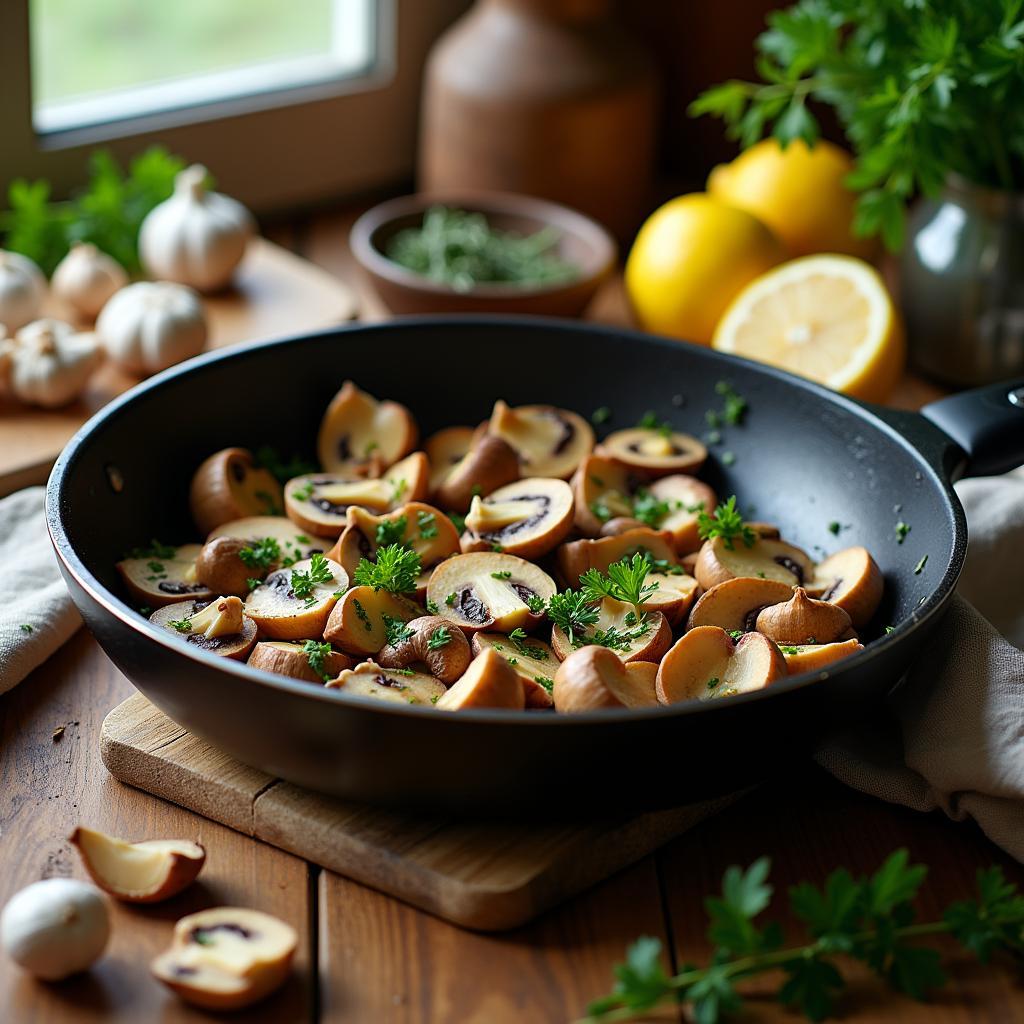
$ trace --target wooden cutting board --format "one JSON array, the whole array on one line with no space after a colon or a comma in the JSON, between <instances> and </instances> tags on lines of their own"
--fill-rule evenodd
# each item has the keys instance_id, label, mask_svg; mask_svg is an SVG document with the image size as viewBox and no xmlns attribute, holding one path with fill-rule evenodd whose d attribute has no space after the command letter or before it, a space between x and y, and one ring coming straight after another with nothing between
<instances>
[{"instance_id":1,"label":"wooden cutting board","mask_svg":"<svg viewBox=\"0 0 1024 1024\"><path fill-rule=\"evenodd\" d=\"M676 809L584 824L476 823L406 815L330 798L303 789L235 761L175 724L137 693L109 712L102 726L100 747L103 763L115 778L465 927L489 932L520 926L548 908L615 873L732 802L736 795Z\"/></svg>"},{"instance_id":2,"label":"wooden cutting board","mask_svg":"<svg viewBox=\"0 0 1024 1024\"><path fill-rule=\"evenodd\" d=\"M356 293L347 285L311 263L266 240L257 238L251 245L230 290L203 298L209 325L209 348L223 347L331 326L354 318L358 311ZM43 483L59 452L80 426L113 398L139 382L109 364L97 371L79 402L56 410L32 408L0 397L0 496L33 483ZM46 314L69 320L68 311L51 304Z\"/></svg>"}]
</instances>

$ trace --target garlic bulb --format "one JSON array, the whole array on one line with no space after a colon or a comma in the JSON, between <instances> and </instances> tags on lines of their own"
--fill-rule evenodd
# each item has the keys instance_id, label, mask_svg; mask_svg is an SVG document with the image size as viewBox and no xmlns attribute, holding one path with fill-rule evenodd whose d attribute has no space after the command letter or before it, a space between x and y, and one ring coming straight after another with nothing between
<instances>
[{"instance_id":1,"label":"garlic bulb","mask_svg":"<svg viewBox=\"0 0 1024 1024\"><path fill-rule=\"evenodd\" d=\"M193 165L178 174L173 195L150 212L142 224L139 241L141 260L148 274L154 278L186 284L205 292L213 291L226 285L243 256L249 239L254 232L254 221L246 208L234 199L205 189L206 169L199 165Z\"/></svg>"},{"instance_id":2,"label":"garlic bulb","mask_svg":"<svg viewBox=\"0 0 1024 1024\"><path fill-rule=\"evenodd\" d=\"M0 322L13 332L38 317L46 294L46 280L40 269L33 261L18 253L0 250Z\"/></svg>"},{"instance_id":3,"label":"garlic bulb","mask_svg":"<svg viewBox=\"0 0 1024 1024\"><path fill-rule=\"evenodd\" d=\"M156 372L197 354L203 350L207 335L205 315L201 301L191 289L179 284L164 282L141 282L127 286L115 294L100 313L96 326L101 343L115 363L129 372L140 375Z\"/></svg>"},{"instance_id":4,"label":"garlic bulb","mask_svg":"<svg viewBox=\"0 0 1024 1024\"><path fill-rule=\"evenodd\" d=\"M106 901L95 886L70 878L50 878L30 885L14 895L0 913L0 944L14 961L37 977L50 981L59 980L87 968L102 955L110 934L109 914Z\"/></svg>"},{"instance_id":5,"label":"garlic bulb","mask_svg":"<svg viewBox=\"0 0 1024 1024\"><path fill-rule=\"evenodd\" d=\"M69 324L51 319L42 319L25 326L16 335L10 351L9 388L13 395L24 402L45 407L57 407L74 400L84 388L93 371L103 359L95 334L88 332L79 332Z\"/></svg>"},{"instance_id":6,"label":"garlic bulb","mask_svg":"<svg viewBox=\"0 0 1024 1024\"><path fill-rule=\"evenodd\" d=\"M84 317L93 321L113 294L128 283L128 275L118 262L89 243L74 243L69 252L57 266L51 280L51 286L55 295Z\"/></svg>"}]
</instances>

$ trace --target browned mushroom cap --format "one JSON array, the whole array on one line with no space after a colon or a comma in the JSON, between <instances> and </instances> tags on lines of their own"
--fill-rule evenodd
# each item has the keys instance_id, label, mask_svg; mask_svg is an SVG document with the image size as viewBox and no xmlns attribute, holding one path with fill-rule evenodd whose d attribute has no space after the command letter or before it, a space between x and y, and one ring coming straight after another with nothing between
<instances>
[{"instance_id":1,"label":"browned mushroom cap","mask_svg":"<svg viewBox=\"0 0 1024 1024\"><path fill-rule=\"evenodd\" d=\"M424 610L409 598L367 586L356 586L346 592L332 610L323 630L324 639L346 652L358 656L374 655L386 645L389 624L406 623L422 615Z\"/></svg>"},{"instance_id":2,"label":"browned mushroom cap","mask_svg":"<svg viewBox=\"0 0 1024 1024\"><path fill-rule=\"evenodd\" d=\"M467 669L471 660L470 645L463 631L442 617L434 615L427 615L410 620L396 639L381 649L377 659L380 665L390 668L405 668L418 664L425 665L431 675L447 684L455 682Z\"/></svg>"},{"instance_id":3,"label":"browned mushroom cap","mask_svg":"<svg viewBox=\"0 0 1024 1024\"><path fill-rule=\"evenodd\" d=\"M631 530L645 527L645 525L641 520L628 516L617 516L603 523L599 532L599 537L614 537Z\"/></svg>"},{"instance_id":4,"label":"browned mushroom cap","mask_svg":"<svg viewBox=\"0 0 1024 1024\"><path fill-rule=\"evenodd\" d=\"M490 494L503 486L519 479L520 475L519 460L516 452L505 440L485 433L451 470L436 490L436 499L442 507L463 513L469 509L474 496Z\"/></svg>"},{"instance_id":5,"label":"browned mushroom cap","mask_svg":"<svg viewBox=\"0 0 1024 1024\"><path fill-rule=\"evenodd\" d=\"M495 404L487 429L489 434L503 439L517 452L522 473L535 477L569 478L585 456L591 452L594 444L594 433L587 421L574 412L546 405L529 405L512 408L499 399Z\"/></svg>"},{"instance_id":6,"label":"browned mushroom cap","mask_svg":"<svg viewBox=\"0 0 1024 1024\"><path fill-rule=\"evenodd\" d=\"M524 688L518 675L494 649L485 649L474 659L465 673L437 702L438 709L455 711L463 709L495 708L521 710L525 707Z\"/></svg>"},{"instance_id":7,"label":"browned mushroom cap","mask_svg":"<svg viewBox=\"0 0 1024 1024\"><path fill-rule=\"evenodd\" d=\"M296 594L294 587L303 578L294 574L308 574L313 560L303 560L288 568L282 568L270 573L261 584L250 592L245 603L245 612L257 622L262 637L285 640L295 640L320 637L339 596L348 586L348 575L341 566L329 559L325 559L325 566L330 575L325 581L313 583L308 593Z\"/></svg>"},{"instance_id":8,"label":"browned mushroom cap","mask_svg":"<svg viewBox=\"0 0 1024 1024\"><path fill-rule=\"evenodd\" d=\"M530 629L543 618L546 604L557 588L551 577L535 564L512 555L494 552L481 552L455 556L440 563L433 572L427 590L427 601L440 615L459 626L467 633L486 630L508 633L517 628Z\"/></svg>"},{"instance_id":9,"label":"browned mushroom cap","mask_svg":"<svg viewBox=\"0 0 1024 1024\"><path fill-rule=\"evenodd\" d=\"M506 485L483 498L475 497L465 521L466 530L461 539L463 552L499 550L525 558L536 559L551 551L568 535L573 523L573 497L571 488L564 481L552 478L529 478Z\"/></svg>"},{"instance_id":10,"label":"browned mushroom cap","mask_svg":"<svg viewBox=\"0 0 1024 1024\"><path fill-rule=\"evenodd\" d=\"M230 521L223 524L209 534L207 543L218 537L236 537L252 544L270 537L277 541L281 552L281 562L287 567L297 561L311 557L314 553L325 553L329 545L316 535L308 534L300 527L284 516L253 516Z\"/></svg>"},{"instance_id":11,"label":"browned mushroom cap","mask_svg":"<svg viewBox=\"0 0 1024 1024\"><path fill-rule=\"evenodd\" d=\"M837 661L855 654L864 649L863 645L855 638L840 642L816 645L780 645L780 649L785 659L788 675L794 675L822 670Z\"/></svg>"},{"instance_id":12,"label":"browned mushroom cap","mask_svg":"<svg viewBox=\"0 0 1024 1024\"><path fill-rule=\"evenodd\" d=\"M739 538L715 537L702 545L695 567L695 576L704 589L709 590L717 584L736 577L745 577L775 580L797 586L812 578L814 567L806 553L796 546L780 541L757 537L752 545L747 545Z\"/></svg>"},{"instance_id":13,"label":"browned mushroom cap","mask_svg":"<svg viewBox=\"0 0 1024 1024\"><path fill-rule=\"evenodd\" d=\"M688 621L688 628L713 625L730 632L737 631L750 632L756 629L757 616L766 607L787 601L792 597L793 589L789 584L777 580L743 577L736 577L720 583L703 593L692 608Z\"/></svg>"},{"instance_id":14,"label":"browned mushroom cap","mask_svg":"<svg viewBox=\"0 0 1024 1024\"><path fill-rule=\"evenodd\" d=\"M844 610L836 605L810 598L802 587L797 587L787 602L773 605L761 611L757 616L756 629L777 643L794 644L829 644L846 636L852 627L850 617Z\"/></svg>"},{"instance_id":15,"label":"browned mushroom cap","mask_svg":"<svg viewBox=\"0 0 1024 1024\"><path fill-rule=\"evenodd\" d=\"M632 492L639 483L638 479L623 466L611 460L595 454L585 457L571 480L575 505L574 513L576 526L585 536L594 537L599 535L604 524L612 519L625 517L634 518Z\"/></svg>"},{"instance_id":16,"label":"browned mushroom cap","mask_svg":"<svg viewBox=\"0 0 1024 1024\"><path fill-rule=\"evenodd\" d=\"M172 557L166 558L157 553L144 554L139 557L128 558L116 563L116 568L133 600L152 607L159 607L179 602L186 597L196 600L206 601L215 596L212 590L198 579L195 566L201 547L195 543L174 548Z\"/></svg>"},{"instance_id":17,"label":"browned mushroom cap","mask_svg":"<svg viewBox=\"0 0 1024 1024\"><path fill-rule=\"evenodd\" d=\"M693 473L699 470L707 459L707 449L698 439L683 433L638 427L614 432L601 441L595 453L619 462L630 469L650 478L662 477L670 474Z\"/></svg>"},{"instance_id":18,"label":"browned mushroom cap","mask_svg":"<svg viewBox=\"0 0 1024 1024\"><path fill-rule=\"evenodd\" d=\"M372 661L365 661L354 669L342 671L338 678L327 682L326 686L340 691L346 697L375 699L398 704L433 705L438 704L446 689L442 682L426 674L407 669L388 669Z\"/></svg>"},{"instance_id":19,"label":"browned mushroom cap","mask_svg":"<svg viewBox=\"0 0 1024 1024\"><path fill-rule=\"evenodd\" d=\"M243 613L243 604L237 596L228 596L206 601L191 600L165 606L154 611L149 620L200 649L234 660L245 660L256 642L257 624Z\"/></svg>"},{"instance_id":20,"label":"browned mushroom cap","mask_svg":"<svg viewBox=\"0 0 1024 1024\"><path fill-rule=\"evenodd\" d=\"M647 662L635 662L627 665L612 651L602 647L586 646L571 653L556 672L553 697L556 710L560 712L578 712L613 708L654 706L658 703L655 691L656 666Z\"/></svg>"},{"instance_id":21,"label":"browned mushroom cap","mask_svg":"<svg viewBox=\"0 0 1024 1024\"><path fill-rule=\"evenodd\" d=\"M350 381L346 381L330 403L321 423L318 438L318 454L320 463L328 473L342 476L379 475L381 470L392 465L414 448L418 435L416 423L407 408L393 401L379 401L357 387Z\"/></svg>"},{"instance_id":22,"label":"browned mushroom cap","mask_svg":"<svg viewBox=\"0 0 1024 1024\"><path fill-rule=\"evenodd\" d=\"M189 499L192 516L201 533L208 533L226 522L247 516L279 514L283 505L281 487L276 478L266 469L256 466L252 452L242 448L228 448L215 453L202 462L192 478Z\"/></svg>"},{"instance_id":23,"label":"browned mushroom cap","mask_svg":"<svg viewBox=\"0 0 1024 1024\"><path fill-rule=\"evenodd\" d=\"M699 515L703 511L710 513L717 505L717 495L707 484L691 476L681 475L671 475L655 481L650 485L648 505L660 510L665 505L669 510L658 519L659 528L672 534L677 554L682 555L699 550L701 543L698 528Z\"/></svg>"},{"instance_id":24,"label":"browned mushroom cap","mask_svg":"<svg viewBox=\"0 0 1024 1024\"><path fill-rule=\"evenodd\" d=\"M688 700L707 700L760 689L786 676L785 660L776 645L761 633L746 633L734 643L726 631L714 626L701 626L687 632L663 658L658 670L656 686L659 702L667 704Z\"/></svg>"},{"instance_id":25,"label":"browned mushroom cap","mask_svg":"<svg viewBox=\"0 0 1024 1024\"><path fill-rule=\"evenodd\" d=\"M303 642L285 641L262 641L257 643L249 657L247 663L250 667L314 683L321 683L334 678L343 671L352 667L352 659L343 653L332 650L321 655L319 662L323 669L323 675L314 668L314 663Z\"/></svg>"},{"instance_id":26,"label":"browned mushroom cap","mask_svg":"<svg viewBox=\"0 0 1024 1024\"><path fill-rule=\"evenodd\" d=\"M424 447L430 466L429 492L432 498L441 484L472 447L474 442L474 428L466 426L454 426L438 431L425 441Z\"/></svg>"},{"instance_id":27,"label":"browned mushroom cap","mask_svg":"<svg viewBox=\"0 0 1024 1024\"><path fill-rule=\"evenodd\" d=\"M830 602L847 611L854 627L862 627L870 621L881 601L884 585L881 571L869 552L864 547L850 547L831 556L817 566L808 591L815 594L822 600Z\"/></svg>"},{"instance_id":28,"label":"browned mushroom cap","mask_svg":"<svg viewBox=\"0 0 1024 1024\"><path fill-rule=\"evenodd\" d=\"M250 589L248 582L249 578L262 578L266 571L247 564L241 557L242 552L252 552L249 541L233 537L218 537L204 545L196 559L195 570L197 578L214 592L220 594L227 594L245 597Z\"/></svg>"},{"instance_id":29,"label":"browned mushroom cap","mask_svg":"<svg viewBox=\"0 0 1024 1024\"><path fill-rule=\"evenodd\" d=\"M472 652L477 655L489 648L500 654L517 673L523 683L526 707L540 709L552 707L553 676L560 664L550 645L533 637L477 632L472 635Z\"/></svg>"},{"instance_id":30,"label":"browned mushroom cap","mask_svg":"<svg viewBox=\"0 0 1024 1024\"><path fill-rule=\"evenodd\" d=\"M572 643L559 626L553 626L551 644L559 660L565 660L574 650L592 643L596 636L607 637L610 630L630 636L628 642L614 648L616 653L624 662L643 661L656 662L665 654L672 642L671 629L664 615L659 612L647 612L641 622L637 622L635 611L631 605L605 597L598 607L599 617L597 623L586 628L582 636L575 636Z\"/></svg>"}]
</instances>

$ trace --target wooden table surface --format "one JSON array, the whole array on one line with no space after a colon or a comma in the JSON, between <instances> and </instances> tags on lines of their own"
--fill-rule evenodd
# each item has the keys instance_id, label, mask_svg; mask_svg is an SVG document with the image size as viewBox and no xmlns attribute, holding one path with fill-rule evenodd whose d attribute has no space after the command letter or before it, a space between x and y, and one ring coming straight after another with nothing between
<instances>
[{"instance_id":1,"label":"wooden table surface","mask_svg":"<svg viewBox=\"0 0 1024 1024\"><path fill-rule=\"evenodd\" d=\"M20 887L42 877L84 874L66 836L80 822L129 838L194 837L209 850L201 883L173 901L150 908L114 907L114 933L108 954L90 973L58 985L38 985L6 961L0 962L0 1020L13 1024L59 1021L210 1021L210 1016L181 1005L148 975L147 962L167 941L172 920L201 906L229 903L263 908L291 922L302 936L296 971L285 989L260 1007L230 1019L274 1022L323 1021L333 1024L492 1024L570 1021L611 987L613 966L636 935L657 935L666 949L666 965L698 960L706 953L702 899L718 887L724 867L770 854L778 893L802 878L817 881L840 864L856 873L871 871L892 849L902 846L931 869L919 906L923 915L935 915L948 901L969 895L978 866L1001 863L1015 882L1024 883L1024 871L968 824L955 824L938 815L924 816L863 797L838 785L811 763L783 777L769 778L755 793L639 863L522 929L494 937L468 933L261 843L111 780L100 763L97 741L104 714L133 691L85 631L81 632L0 703L0 905ZM850 988L839 1006L844 1020L864 1022L993 1022L1024 1021L1024 988L1006 969L978 967L951 942L940 941L951 983L930 1003L921 1005L891 993L862 970L849 970ZM324 215L273 229L270 236L332 271L349 277L352 268L345 241L352 214ZM750 987L746 1021L795 1020L773 1002L765 980ZM625 315L620 290L614 282L595 306L599 319L618 321ZM912 407L933 396L928 386L911 381L897 399ZM649 1019L681 1020L675 1009ZM371 301L369 318L382 315Z\"/></svg>"}]
</instances>

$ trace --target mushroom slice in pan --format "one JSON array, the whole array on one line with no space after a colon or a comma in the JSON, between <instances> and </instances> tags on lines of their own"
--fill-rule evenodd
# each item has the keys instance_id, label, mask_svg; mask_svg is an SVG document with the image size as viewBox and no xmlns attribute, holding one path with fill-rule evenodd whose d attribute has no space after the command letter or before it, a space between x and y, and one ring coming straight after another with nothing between
<instances>
[{"instance_id":1,"label":"mushroom slice in pan","mask_svg":"<svg viewBox=\"0 0 1024 1024\"><path fill-rule=\"evenodd\" d=\"M517 452L522 473L535 477L550 477L568 479L584 457L590 453L594 444L594 433L587 421L574 412L546 405L530 405L513 408L500 399L495 404L487 429L488 433L504 440Z\"/></svg>"},{"instance_id":2,"label":"mushroom slice in pan","mask_svg":"<svg viewBox=\"0 0 1024 1024\"><path fill-rule=\"evenodd\" d=\"M607 597L600 602L597 622L589 626L571 643L561 627L553 626L551 645L560 660L565 660L575 649L594 644L611 648L624 662L643 661L657 662L668 649L672 641L671 629L664 615L659 612L646 612L639 623L632 605Z\"/></svg>"},{"instance_id":3,"label":"mushroom slice in pan","mask_svg":"<svg viewBox=\"0 0 1024 1024\"><path fill-rule=\"evenodd\" d=\"M788 601L792 597L793 589L790 584L775 580L745 577L736 577L718 584L703 593L691 610L688 621L688 628L711 625L717 626L731 633L736 631L749 632L755 631L758 614L766 607Z\"/></svg>"},{"instance_id":4,"label":"mushroom slice in pan","mask_svg":"<svg viewBox=\"0 0 1024 1024\"><path fill-rule=\"evenodd\" d=\"M794 675L821 670L842 659L854 655L865 648L856 638L839 642L815 645L778 646L784 657L788 674Z\"/></svg>"},{"instance_id":5,"label":"mushroom slice in pan","mask_svg":"<svg viewBox=\"0 0 1024 1024\"><path fill-rule=\"evenodd\" d=\"M238 596L217 597L208 602L191 600L165 606L153 612L149 620L199 648L221 656L244 661L256 642L257 624L242 611L244 607Z\"/></svg>"},{"instance_id":6,"label":"mushroom slice in pan","mask_svg":"<svg viewBox=\"0 0 1024 1024\"><path fill-rule=\"evenodd\" d=\"M451 470L436 491L436 498L441 507L463 513L469 509L475 495L488 494L520 478L519 460L516 451L503 439L485 433Z\"/></svg>"},{"instance_id":7,"label":"mushroom slice in pan","mask_svg":"<svg viewBox=\"0 0 1024 1024\"><path fill-rule=\"evenodd\" d=\"M529 629L542 619L547 602L557 589L553 580L538 566L517 556L494 552L481 552L454 556L439 564L433 572L427 590L428 603L437 609L440 615L461 627L467 633L485 630L509 633L518 628Z\"/></svg>"},{"instance_id":8,"label":"mushroom slice in pan","mask_svg":"<svg viewBox=\"0 0 1024 1024\"><path fill-rule=\"evenodd\" d=\"M321 683L334 678L341 672L352 667L352 659L340 652L332 650L324 651L324 645L316 641L317 649L312 652L307 650L305 642L291 641L262 641L257 643L249 657L247 663L250 667L314 683ZM318 671L317 664L323 671Z\"/></svg>"},{"instance_id":9,"label":"mushroom slice in pan","mask_svg":"<svg viewBox=\"0 0 1024 1024\"><path fill-rule=\"evenodd\" d=\"M388 669L372 661L365 661L354 668L341 672L338 678L327 682L326 687L339 690L346 697L363 698L401 704L426 705L436 705L446 692L446 687L441 681L427 674L407 669Z\"/></svg>"},{"instance_id":10,"label":"mushroom slice in pan","mask_svg":"<svg viewBox=\"0 0 1024 1024\"><path fill-rule=\"evenodd\" d=\"M369 586L356 586L349 590L333 609L323 631L324 639L345 651L356 656L376 655L388 642L389 625L393 631L396 624L403 624L423 615L423 609L408 597L382 590L375 590Z\"/></svg>"},{"instance_id":11,"label":"mushroom slice in pan","mask_svg":"<svg viewBox=\"0 0 1024 1024\"><path fill-rule=\"evenodd\" d=\"M242 539L251 544L270 538L277 540L281 553L281 564L286 567L317 553L325 553L329 545L316 535L308 533L284 516L252 516L230 521L213 530L207 537L207 543L219 537L232 537Z\"/></svg>"},{"instance_id":12,"label":"mushroom slice in pan","mask_svg":"<svg viewBox=\"0 0 1024 1024\"><path fill-rule=\"evenodd\" d=\"M704 543L699 552L694 573L698 581L705 590L734 577L748 577L775 580L797 587L813 577L814 567L806 553L799 548L782 541L756 537L753 544L748 545L740 538L714 537Z\"/></svg>"},{"instance_id":13,"label":"mushroom slice in pan","mask_svg":"<svg viewBox=\"0 0 1024 1024\"><path fill-rule=\"evenodd\" d=\"M484 649L493 649L507 661L520 677L523 684L526 707L540 709L552 707L553 677L560 663L552 649L547 643L525 634L517 635L514 630L512 635L478 632L472 635L472 652L479 655Z\"/></svg>"},{"instance_id":14,"label":"mushroom slice in pan","mask_svg":"<svg viewBox=\"0 0 1024 1024\"><path fill-rule=\"evenodd\" d=\"M802 587L797 587L788 601L765 608L757 616L756 629L777 643L796 644L828 644L848 637L851 632L851 621L849 615L839 606L810 598Z\"/></svg>"},{"instance_id":15,"label":"mushroom slice in pan","mask_svg":"<svg viewBox=\"0 0 1024 1024\"><path fill-rule=\"evenodd\" d=\"M786 665L782 654L773 642L759 633L747 633L734 642L727 632L715 626L701 626L687 632L663 658L658 670L656 686L659 702L666 704L689 700L708 700L761 689L786 676Z\"/></svg>"},{"instance_id":16,"label":"mushroom slice in pan","mask_svg":"<svg viewBox=\"0 0 1024 1024\"><path fill-rule=\"evenodd\" d=\"M682 555L697 551L701 545L698 526L700 512L711 512L717 505L717 495L706 483L691 476L679 474L661 478L650 485L648 492L648 504L657 516L658 528L672 534L676 554ZM661 513L667 506L667 512Z\"/></svg>"},{"instance_id":17,"label":"mushroom slice in pan","mask_svg":"<svg viewBox=\"0 0 1024 1024\"><path fill-rule=\"evenodd\" d=\"M698 439L683 433L638 427L614 432L601 441L595 453L615 460L637 472L651 478L661 477L669 474L697 472L707 459L707 449Z\"/></svg>"},{"instance_id":18,"label":"mushroom slice in pan","mask_svg":"<svg viewBox=\"0 0 1024 1024\"><path fill-rule=\"evenodd\" d=\"M437 702L437 707L442 710L456 711L464 709L496 708L516 710L522 710L525 706L524 688L518 675L498 653L491 649L484 649L473 661L465 673Z\"/></svg>"},{"instance_id":19,"label":"mushroom slice in pan","mask_svg":"<svg viewBox=\"0 0 1024 1024\"><path fill-rule=\"evenodd\" d=\"M282 492L280 484L270 471L255 464L254 456L247 449L234 447L216 452L203 461L193 476L190 488L189 501L192 517L201 532L208 533L226 522L247 516L280 514L282 507Z\"/></svg>"},{"instance_id":20,"label":"mushroom slice in pan","mask_svg":"<svg viewBox=\"0 0 1024 1024\"><path fill-rule=\"evenodd\" d=\"M418 431L415 421L406 407L393 401L380 401L360 389L351 381L346 381L330 403L321 423L318 436L318 455L320 463L328 473L344 476L379 476L381 471L395 463L415 447Z\"/></svg>"},{"instance_id":21,"label":"mushroom slice in pan","mask_svg":"<svg viewBox=\"0 0 1024 1024\"><path fill-rule=\"evenodd\" d=\"M397 630L386 646L378 654L378 663L389 668L407 668L418 664L426 667L431 675L447 684L453 683L468 669L472 656L469 642L464 632L442 617L435 615L425 615L408 621L401 630Z\"/></svg>"},{"instance_id":22,"label":"mushroom slice in pan","mask_svg":"<svg viewBox=\"0 0 1024 1024\"><path fill-rule=\"evenodd\" d=\"M586 536L595 537L599 535L604 524L615 518L635 518L632 497L632 492L640 482L638 478L617 462L594 453L584 458L571 481L574 497L574 510L576 527Z\"/></svg>"},{"instance_id":23,"label":"mushroom slice in pan","mask_svg":"<svg viewBox=\"0 0 1024 1024\"><path fill-rule=\"evenodd\" d=\"M558 669L555 677L554 700L558 712L577 712L612 708L656 706L658 702L655 689L657 666L648 662L625 663L613 652L604 647L588 646L572 652Z\"/></svg>"},{"instance_id":24,"label":"mushroom slice in pan","mask_svg":"<svg viewBox=\"0 0 1024 1024\"><path fill-rule=\"evenodd\" d=\"M432 497L442 483L473 446L475 433L474 428L466 426L453 426L437 431L424 442L424 449L430 464L429 492Z\"/></svg>"},{"instance_id":25,"label":"mushroom slice in pan","mask_svg":"<svg viewBox=\"0 0 1024 1024\"><path fill-rule=\"evenodd\" d=\"M332 610L338 599L348 586L348 575L340 565L320 554L287 568L281 568L269 574L262 583L251 591L245 603L246 613L256 621L262 636L270 639L295 640L321 636Z\"/></svg>"},{"instance_id":26,"label":"mushroom slice in pan","mask_svg":"<svg viewBox=\"0 0 1024 1024\"><path fill-rule=\"evenodd\" d=\"M862 627L868 623L876 611L881 600L884 586L881 570L868 551L862 547L852 547L840 551L819 563L807 589L824 601L830 602L847 611L854 627Z\"/></svg>"},{"instance_id":27,"label":"mushroom slice in pan","mask_svg":"<svg viewBox=\"0 0 1024 1024\"><path fill-rule=\"evenodd\" d=\"M552 478L527 478L502 487L482 499L475 496L465 521L466 529L461 541L463 552L497 550L525 558L536 559L550 551L568 535L573 523L573 497L571 488L564 481Z\"/></svg>"},{"instance_id":28,"label":"mushroom slice in pan","mask_svg":"<svg viewBox=\"0 0 1024 1024\"><path fill-rule=\"evenodd\" d=\"M212 599L215 595L209 587L198 579L195 566L202 547L196 543L174 547L157 547L144 551L133 553L134 557L127 558L117 563L116 568L132 598L145 605L159 607L180 602L186 597L204 601Z\"/></svg>"}]
</instances>

